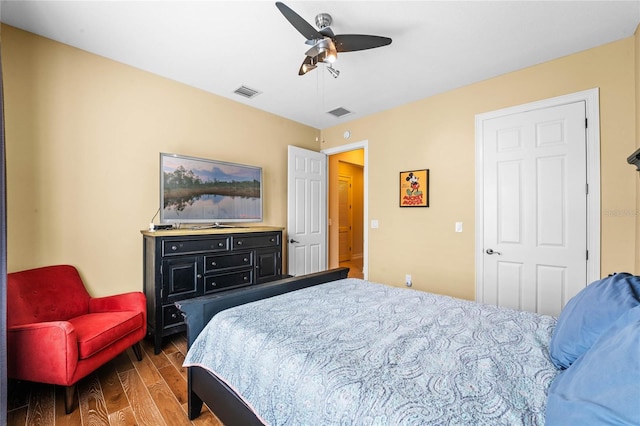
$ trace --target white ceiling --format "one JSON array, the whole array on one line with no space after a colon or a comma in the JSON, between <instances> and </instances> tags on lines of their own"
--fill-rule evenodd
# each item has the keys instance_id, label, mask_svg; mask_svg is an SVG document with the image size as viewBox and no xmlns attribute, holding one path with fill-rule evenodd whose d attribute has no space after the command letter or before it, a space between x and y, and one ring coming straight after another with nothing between
<instances>
[{"instance_id":1,"label":"white ceiling","mask_svg":"<svg viewBox=\"0 0 640 426\"><path fill-rule=\"evenodd\" d=\"M313 25L316 13L327 12L333 16L332 30L337 34L369 34L393 38L391 45L375 49L340 54L334 66L341 74L336 80L322 66L304 76L296 75L307 49L304 37L293 28L271 1L14 1L0 0L0 20L10 25L201 89L316 128L321 129L499 75L631 36L640 22L640 0L624 1L284 1L288 6ZM243 85L263 92L252 99L246 99L232 92ZM339 107L347 108L351 113L339 119L326 112Z\"/></svg>"}]
</instances>

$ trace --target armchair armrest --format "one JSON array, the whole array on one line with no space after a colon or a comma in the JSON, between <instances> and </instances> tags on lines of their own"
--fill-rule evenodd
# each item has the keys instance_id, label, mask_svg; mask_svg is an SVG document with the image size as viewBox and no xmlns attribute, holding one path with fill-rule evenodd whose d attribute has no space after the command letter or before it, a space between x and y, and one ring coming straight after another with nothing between
<instances>
[{"instance_id":1,"label":"armchair armrest","mask_svg":"<svg viewBox=\"0 0 640 426\"><path fill-rule=\"evenodd\" d=\"M26 324L8 327L7 332L7 371L9 377L25 380L69 386L78 361L78 346L76 333L72 324L66 321L52 321L48 322Z\"/></svg>"}]
</instances>

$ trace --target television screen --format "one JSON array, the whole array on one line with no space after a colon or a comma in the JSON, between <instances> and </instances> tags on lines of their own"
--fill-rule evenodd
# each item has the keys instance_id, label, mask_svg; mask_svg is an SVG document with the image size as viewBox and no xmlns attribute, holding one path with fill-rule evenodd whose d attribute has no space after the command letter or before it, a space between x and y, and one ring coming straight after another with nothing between
<instances>
[{"instance_id":1,"label":"television screen","mask_svg":"<svg viewBox=\"0 0 640 426\"><path fill-rule=\"evenodd\" d=\"M259 167L165 153L160 153L160 223L184 224L193 223L218 225L226 223L245 222L262 222L262 169Z\"/></svg>"}]
</instances>

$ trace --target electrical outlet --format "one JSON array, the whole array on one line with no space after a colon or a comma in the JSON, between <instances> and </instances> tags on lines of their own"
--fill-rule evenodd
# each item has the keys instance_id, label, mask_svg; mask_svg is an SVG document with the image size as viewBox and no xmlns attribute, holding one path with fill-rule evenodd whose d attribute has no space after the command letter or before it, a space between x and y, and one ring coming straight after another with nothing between
<instances>
[{"instance_id":1,"label":"electrical outlet","mask_svg":"<svg viewBox=\"0 0 640 426\"><path fill-rule=\"evenodd\" d=\"M405 283L407 287L411 287L412 285L412 278L410 274L406 274L405 277Z\"/></svg>"}]
</instances>

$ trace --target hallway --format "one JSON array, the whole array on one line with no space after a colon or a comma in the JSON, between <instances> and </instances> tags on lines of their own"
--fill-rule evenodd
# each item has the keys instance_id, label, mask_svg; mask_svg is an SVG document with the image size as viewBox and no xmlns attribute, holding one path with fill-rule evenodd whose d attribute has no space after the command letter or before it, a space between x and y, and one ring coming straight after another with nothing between
<instances>
[{"instance_id":1,"label":"hallway","mask_svg":"<svg viewBox=\"0 0 640 426\"><path fill-rule=\"evenodd\" d=\"M363 260L362 256L357 258L353 258L348 261L340 262L339 265L341 267L346 267L350 268L348 275L349 278L358 278L362 279L364 277L363 272Z\"/></svg>"}]
</instances>

